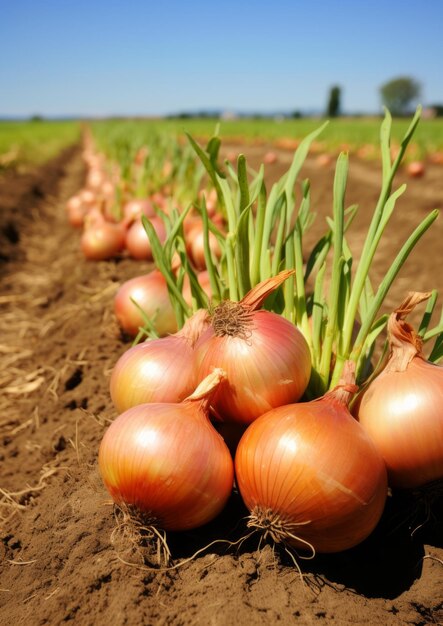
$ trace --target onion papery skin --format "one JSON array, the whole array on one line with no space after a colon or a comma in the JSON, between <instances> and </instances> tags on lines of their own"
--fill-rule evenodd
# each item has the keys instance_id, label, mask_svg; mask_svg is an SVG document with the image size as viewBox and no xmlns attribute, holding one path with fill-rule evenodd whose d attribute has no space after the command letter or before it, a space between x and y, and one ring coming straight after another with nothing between
<instances>
[{"instance_id":1,"label":"onion papery skin","mask_svg":"<svg viewBox=\"0 0 443 626\"><path fill-rule=\"evenodd\" d=\"M248 424L270 409L299 400L308 385L311 369L310 353L309 348L301 332L290 322L278 314L263 310L252 312L251 320L245 336L216 335L213 326L204 332L197 342L194 351L194 366L196 374L196 382L202 380L215 368L220 367L227 373L227 380L223 381L214 396L213 407L221 420Z\"/></svg>"},{"instance_id":2,"label":"onion papery skin","mask_svg":"<svg viewBox=\"0 0 443 626\"><path fill-rule=\"evenodd\" d=\"M359 406L358 419L378 447L386 463L390 486L398 488L415 488L443 478L443 367L431 363L416 355L410 362L405 371L382 371L380 375L372 381L362 397Z\"/></svg>"},{"instance_id":3,"label":"onion papery skin","mask_svg":"<svg viewBox=\"0 0 443 626\"><path fill-rule=\"evenodd\" d=\"M181 404L167 403L155 403L138 405L121 414L110 426L101 443L99 454L99 467L104 482L114 501L119 504L133 505L146 514L159 527L165 530L182 531L198 527L210 521L220 513L231 493L233 482L233 461L223 440L210 424L204 411L193 402L185 401Z\"/></svg>"},{"instance_id":4,"label":"onion papery skin","mask_svg":"<svg viewBox=\"0 0 443 626\"><path fill-rule=\"evenodd\" d=\"M387 476L383 459L368 435L342 404L323 397L319 400L279 407L262 416L249 426L238 444L235 460L236 479L243 499L251 514L251 520L260 521L259 526L271 521L275 541L283 540L300 550L308 550L308 543L317 552L337 552L353 547L365 539L376 526L382 514L387 494Z\"/></svg>"},{"instance_id":5,"label":"onion papery skin","mask_svg":"<svg viewBox=\"0 0 443 626\"><path fill-rule=\"evenodd\" d=\"M81 237L81 248L84 255L88 260L107 260L119 254L124 249L125 236L124 229L118 224L114 224L104 221L101 223L96 223L85 229Z\"/></svg>"},{"instance_id":6,"label":"onion papery skin","mask_svg":"<svg viewBox=\"0 0 443 626\"><path fill-rule=\"evenodd\" d=\"M152 249L150 241L147 233L140 218L138 218L129 227L126 233L125 245L130 256L138 260L153 260ZM152 217L150 220L162 244L166 238L166 229L162 220L157 217Z\"/></svg>"},{"instance_id":7,"label":"onion papery skin","mask_svg":"<svg viewBox=\"0 0 443 626\"><path fill-rule=\"evenodd\" d=\"M114 302L114 312L123 331L130 336L135 337L140 329L144 324L144 320L139 310L132 300L136 302L146 314L160 337L177 332L177 323L174 311L169 296L166 281L159 270L154 270L148 274L131 279L122 284L117 293Z\"/></svg>"},{"instance_id":8,"label":"onion papery skin","mask_svg":"<svg viewBox=\"0 0 443 626\"><path fill-rule=\"evenodd\" d=\"M122 412L134 406L150 402L180 402L190 395L195 388L191 366L195 341L208 324L209 317L206 311L200 309L186 322L182 329L175 334L158 339L151 339L128 349L118 360L111 374L110 387L111 398L117 410Z\"/></svg>"},{"instance_id":9,"label":"onion papery skin","mask_svg":"<svg viewBox=\"0 0 443 626\"><path fill-rule=\"evenodd\" d=\"M122 412L136 405L152 402L180 402L190 394L194 388L193 379L190 370L193 352L190 342L185 338L173 335L159 339L153 339L132 347L123 354L117 362L111 375L110 388L111 398L118 412Z\"/></svg>"}]
</instances>

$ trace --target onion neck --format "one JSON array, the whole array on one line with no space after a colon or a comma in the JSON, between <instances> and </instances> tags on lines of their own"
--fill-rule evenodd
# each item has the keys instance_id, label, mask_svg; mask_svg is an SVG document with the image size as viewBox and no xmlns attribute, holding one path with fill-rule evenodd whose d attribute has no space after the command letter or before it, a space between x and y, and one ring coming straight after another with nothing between
<instances>
[{"instance_id":1,"label":"onion neck","mask_svg":"<svg viewBox=\"0 0 443 626\"><path fill-rule=\"evenodd\" d=\"M203 379L192 394L182 401L188 405L197 403L202 411L207 415L209 412L209 408L213 397L220 385L227 377L226 372L220 368L215 368L207 377Z\"/></svg>"},{"instance_id":2,"label":"onion neck","mask_svg":"<svg viewBox=\"0 0 443 626\"><path fill-rule=\"evenodd\" d=\"M199 309L186 321L181 330L176 333L175 336L186 339L190 344L192 349L201 335L210 325L210 317L206 309Z\"/></svg>"},{"instance_id":3,"label":"onion neck","mask_svg":"<svg viewBox=\"0 0 443 626\"><path fill-rule=\"evenodd\" d=\"M355 361L347 360L344 365L341 377L336 387L335 387L321 398L319 400L325 399L344 406L348 407L353 395L358 391L359 387L355 383L355 369L356 371Z\"/></svg>"},{"instance_id":4,"label":"onion neck","mask_svg":"<svg viewBox=\"0 0 443 626\"><path fill-rule=\"evenodd\" d=\"M217 306L212 317L212 326L216 336L230 336L248 339L250 335L249 328L252 322L253 316L253 312L261 308L266 298L272 293L288 278L295 273L295 270L283 270L282 272L259 283L254 287L244 296L240 302L224 301Z\"/></svg>"},{"instance_id":5,"label":"onion neck","mask_svg":"<svg viewBox=\"0 0 443 626\"><path fill-rule=\"evenodd\" d=\"M290 277L295 274L295 270L283 270L277 275L260 282L247 293L241 300L241 304L249 308L253 311L259 309L262 305L267 297L272 293Z\"/></svg>"},{"instance_id":6,"label":"onion neck","mask_svg":"<svg viewBox=\"0 0 443 626\"><path fill-rule=\"evenodd\" d=\"M390 349L390 353L389 360L384 371L389 372L402 372L406 370L414 357L424 358L422 351L423 340L417 334L412 326L404 320L407 316L417 305L430 297L430 293L411 292L398 308L390 315L388 322L388 338Z\"/></svg>"}]
</instances>

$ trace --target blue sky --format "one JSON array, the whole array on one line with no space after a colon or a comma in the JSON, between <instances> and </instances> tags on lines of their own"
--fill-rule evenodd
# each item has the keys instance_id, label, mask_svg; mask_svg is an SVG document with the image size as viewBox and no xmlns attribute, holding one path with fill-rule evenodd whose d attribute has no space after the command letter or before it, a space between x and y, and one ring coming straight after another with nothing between
<instances>
[{"instance_id":1,"label":"blue sky","mask_svg":"<svg viewBox=\"0 0 443 626\"><path fill-rule=\"evenodd\" d=\"M443 0L376 0L363 2L358 0L281 0L248 2L244 0L216 2L161 0L96 1L92 0L0 0L0 115L65 115L74 114L104 116L112 114L155 115L181 111L215 109L262 112L325 109L329 88L336 83L342 88L342 108L347 112L376 112L380 110L379 87L386 81L401 75L411 76L422 84L422 104L443 102Z\"/></svg>"}]
</instances>

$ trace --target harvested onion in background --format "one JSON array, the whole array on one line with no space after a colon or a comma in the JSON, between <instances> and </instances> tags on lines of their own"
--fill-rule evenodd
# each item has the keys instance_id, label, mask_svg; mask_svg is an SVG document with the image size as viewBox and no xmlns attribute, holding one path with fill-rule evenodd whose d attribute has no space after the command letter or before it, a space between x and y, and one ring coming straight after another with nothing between
<instances>
[{"instance_id":1,"label":"harvested onion in background","mask_svg":"<svg viewBox=\"0 0 443 626\"><path fill-rule=\"evenodd\" d=\"M163 275L157 268L145 275L135 277L123 283L116 294L114 302L114 309L116 317L122 329L127 335L134 337L138 334L140 327L144 326L146 322L140 308L151 322L152 326L160 337L177 332L177 323L174 311L170 300L166 281Z\"/></svg>"}]
</instances>

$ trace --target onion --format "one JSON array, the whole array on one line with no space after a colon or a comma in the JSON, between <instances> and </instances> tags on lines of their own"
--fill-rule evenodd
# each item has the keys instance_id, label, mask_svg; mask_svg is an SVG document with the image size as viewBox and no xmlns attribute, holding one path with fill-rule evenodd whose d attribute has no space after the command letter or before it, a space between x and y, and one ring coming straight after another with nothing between
<instances>
[{"instance_id":1,"label":"onion","mask_svg":"<svg viewBox=\"0 0 443 626\"><path fill-rule=\"evenodd\" d=\"M68 201L66 205L66 210L68 217L69 222L73 227L80 228L83 226L86 214L87 214L87 208L84 204L81 199L78 195L73 195Z\"/></svg>"},{"instance_id":2,"label":"onion","mask_svg":"<svg viewBox=\"0 0 443 626\"><path fill-rule=\"evenodd\" d=\"M136 405L151 402L179 402L192 393L194 387L191 367L194 343L209 323L209 317L206 310L199 310L186 322L182 329L175 334L159 339L152 339L132 347L123 354L117 362L112 372L110 384L110 391L112 400L117 410L122 412Z\"/></svg>"},{"instance_id":3,"label":"onion","mask_svg":"<svg viewBox=\"0 0 443 626\"><path fill-rule=\"evenodd\" d=\"M82 189L78 194L83 203L88 207L92 207L96 205L97 203L97 199L96 194L92 191L88 189Z\"/></svg>"},{"instance_id":4,"label":"onion","mask_svg":"<svg viewBox=\"0 0 443 626\"><path fill-rule=\"evenodd\" d=\"M136 198L126 203L123 208L123 218L126 223L129 224L142 215L144 215L148 217L152 217L156 215L152 202L148 199L144 199Z\"/></svg>"},{"instance_id":5,"label":"onion","mask_svg":"<svg viewBox=\"0 0 443 626\"><path fill-rule=\"evenodd\" d=\"M166 209L167 207L167 199L163 193L159 192L154 192L151 197L153 203L162 209Z\"/></svg>"},{"instance_id":6,"label":"onion","mask_svg":"<svg viewBox=\"0 0 443 626\"><path fill-rule=\"evenodd\" d=\"M228 449L222 438L212 426L208 418L210 399L223 377L223 372L216 370L193 393L181 403L155 403L138 405L121 414L111 425L105 434L99 450L99 467L105 485L116 503L135 506L146 514L152 524L165 530L186 530L200 526L212 520L223 508L230 495L233 484L233 463Z\"/></svg>"},{"instance_id":7,"label":"onion","mask_svg":"<svg viewBox=\"0 0 443 626\"><path fill-rule=\"evenodd\" d=\"M113 200L115 195L115 187L114 183L109 180L104 180L101 187L101 193L104 198L108 200Z\"/></svg>"},{"instance_id":8,"label":"onion","mask_svg":"<svg viewBox=\"0 0 443 626\"><path fill-rule=\"evenodd\" d=\"M170 299L166 281L163 274L156 269L149 273L129 280L122 284L117 293L114 302L114 308L117 319L123 331L130 336L135 337L140 328L144 326L145 321L138 308L133 301L145 312L159 336L164 336L177 331L177 324L175 314Z\"/></svg>"},{"instance_id":9,"label":"onion","mask_svg":"<svg viewBox=\"0 0 443 626\"><path fill-rule=\"evenodd\" d=\"M188 235L193 229L197 227L202 228L202 220L200 216L195 214L194 209L193 209L185 216L183 223L183 228L185 236L186 241L188 241Z\"/></svg>"},{"instance_id":10,"label":"onion","mask_svg":"<svg viewBox=\"0 0 443 626\"><path fill-rule=\"evenodd\" d=\"M75 194L69 198L66 204L66 211L69 213L70 208L77 208L82 205L82 201L79 195Z\"/></svg>"},{"instance_id":11,"label":"onion","mask_svg":"<svg viewBox=\"0 0 443 626\"><path fill-rule=\"evenodd\" d=\"M124 249L125 231L121 224L116 224L108 222L104 220L94 220L88 224L85 221L85 229L81 238L81 248L85 257L89 260L107 260L119 254Z\"/></svg>"},{"instance_id":12,"label":"onion","mask_svg":"<svg viewBox=\"0 0 443 626\"><path fill-rule=\"evenodd\" d=\"M79 205L77 206L71 206L68 211L68 220L71 226L75 228L83 228L85 218L87 214L87 211L83 205Z\"/></svg>"},{"instance_id":13,"label":"onion","mask_svg":"<svg viewBox=\"0 0 443 626\"><path fill-rule=\"evenodd\" d=\"M326 153L322 153L317 156L316 161L316 162L319 167L326 167L330 165L331 161L332 160L330 155Z\"/></svg>"},{"instance_id":14,"label":"onion","mask_svg":"<svg viewBox=\"0 0 443 626\"><path fill-rule=\"evenodd\" d=\"M211 188L206 196L206 209L210 217L215 217L217 214L217 200L218 202L217 192L215 188Z\"/></svg>"},{"instance_id":15,"label":"onion","mask_svg":"<svg viewBox=\"0 0 443 626\"><path fill-rule=\"evenodd\" d=\"M137 150L137 151L134 158L134 162L138 165L142 165L145 160L149 157L149 153L150 153L148 146L144 145Z\"/></svg>"},{"instance_id":16,"label":"onion","mask_svg":"<svg viewBox=\"0 0 443 626\"><path fill-rule=\"evenodd\" d=\"M203 196L205 199L206 209L209 217L212 218L217 217L218 213L217 212L217 206L218 198L216 188L212 187L208 190L203 189L198 192L198 198L201 203Z\"/></svg>"},{"instance_id":17,"label":"onion","mask_svg":"<svg viewBox=\"0 0 443 626\"><path fill-rule=\"evenodd\" d=\"M350 396L358 388L349 382L353 373L346 369L340 385L319 399L305 403L291 404L274 409L263 415L248 427L238 446L235 459L236 480L242 497L250 513L248 527L260 529L275 541L287 543L299 549L309 549L313 552L336 552L353 547L366 538L376 526L382 514L387 494L386 470L382 457L368 435L348 411L347 406Z\"/></svg>"},{"instance_id":18,"label":"onion","mask_svg":"<svg viewBox=\"0 0 443 626\"><path fill-rule=\"evenodd\" d=\"M171 161L167 160L165 160L162 167L162 174L165 178L169 178L171 175L173 171L173 165Z\"/></svg>"},{"instance_id":19,"label":"onion","mask_svg":"<svg viewBox=\"0 0 443 626\"><path fill-rule=\"evenodd\" d=\"M429 159L432 163L436 164L441 165L443 164L443 151L434 151L429 154Z\"/></svg>"},{"instance_id":20,"label":"onion","mask_svg":"<svg viewBox=\"0 0 443 626\"><path fill-rule=\"evenodd\" d=\"M153 260L152 249L149 239L140 217L138 217L127 230L125 244L130 256L139 260ZM150 221L156 232L161 243L165 242L166 236L166 228L161 218L155 216L150 218Z\"/></svg>"},{"instance_id":21,"label":"onion","mask_svg":"<svg viewBox=\"0 0 443 626\"><path fill-rule=\"evenodd\" d=\"M100 191L105 180L105 176L103 172L99 167L95 166L89 170L86 180L86 187L94 191Z\"/></svg>"},{"instance_id":22,"label":"onion","mask_svg":"<svg viewBox=\"0 0 443 626\"><path fill-rule=\"evenodd\" d=\"M233 151L229 151L226 155L226 158L229 162L234 163L237 161L237 152Z\"/></svg>"},{"instance_id":23,"label":"onion","mask_svg":"<svg viewBox=\"0 0 443 626\"><path fill-rule=\"evenodd\" d=\"M269 151L264 154L263 161L266 164L274 164L277 162L278 158L277 154L273 151Z\"/></svg>"},{"instance_id":24,"label":"onion","mask_svg":"<svg viewBox=\"0 0 443 626\"><path fill-rule=\"evenodd\" d=\"M280 285L294 271L284 271L278 275L260 283L239 302L223 302L215 309L210 326L196 342L194 364L197 380L201 380L211 372L214 367L221 367L227 374L227 380L223 382L214 397L213 404L215 411L222 420L249 423L272 408L298 400L304 392L309 382L311 367L309 348L301 332L289 321L277 314L264 310L257 311L266 297Z\"/></svg>"},{"instance_id":25,"label":"onion","mask_svg":"<svg viewBox=\"0 0 443 626\"><path fill-rule=\"evenodd\" d=\"M201 219L199 222L192 227L187 236L187 248L188 254L197 270L206 270L206 262L204 252L204 234ZM213 258L220 259L222 252L216 237L210 230L208 234L209 242L209 247Z\"/></svg>"},{"instance_id":26,"label":"onion","mask_svg":"<svg viewBox=\"0 0 443 626\"><path fill-rule=\"evenodd\" d=\"M415 307L418 303L428 298L431 294L413 292L390 317L388 323L388 334L390 346L390 354L388 362L384 369L370 384L361 399L357 418L375 442L386 462L390 485L394 487L407 488L419 487L436 480L443 479L443 367L427 362L422 352L422 342L413 329L404 319Z\"/></svg>"},{"instance_id":27,"label":"onion","mask_svg":"<svg viewBox=\"0 0 443 626\"><path fill-rule=\"evenodd\" d=\"M423 176L425 172L425 166L423 162L421 161L411 161L407 166L407 172L410 177L415 178L419 178Z\"/></svg>"}]
</instances>

